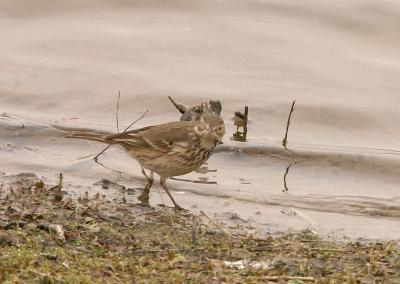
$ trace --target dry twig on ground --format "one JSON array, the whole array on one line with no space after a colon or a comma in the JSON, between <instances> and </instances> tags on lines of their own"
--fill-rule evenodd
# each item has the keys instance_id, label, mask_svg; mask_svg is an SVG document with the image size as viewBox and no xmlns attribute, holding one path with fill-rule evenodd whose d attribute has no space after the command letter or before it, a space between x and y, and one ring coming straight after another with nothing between
<instances>
[{"instance_id":1,"label":"dry twig on ground","mask_svg":"<svg viewBox=\"0 0 400 284\"><path fill-rule=\"evenodd\" d=\"M224 233L224 234L229 236L230 235L222 226L217 223L207 214L203 211L200 211L200 213L204 216L217 228L223 233Z\"/></svg>"}]
</instances>

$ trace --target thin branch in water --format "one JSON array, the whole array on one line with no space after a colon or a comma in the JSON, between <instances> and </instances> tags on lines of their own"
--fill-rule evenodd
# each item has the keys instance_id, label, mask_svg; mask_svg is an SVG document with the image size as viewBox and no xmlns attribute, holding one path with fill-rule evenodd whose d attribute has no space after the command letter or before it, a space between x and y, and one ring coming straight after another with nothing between
<instances>
[{"instance_id":1,"label":"thin branch in water","mask_svg":"<svg viewBox=\"0 0 400 284\"><path fill-rule=\"evenodd\" d=\"M244 120L243 134L244 139L246 142L247 136L247 131L248 115L248 106L245 106L244 116L245 120L244 118L245 122Z\"/></svg>"},{"instance_id":2,"label":"thin branch in water","mask_svg":"<svg viewBox=\"0 0 400 284\"><path fill-rule=\"evenodd\" d=\"M98 161L98 157L101 155L107 150L111 147L111 144L109 145L103 149L100 153L97 154L93 159L95 162L100 164L103 165L99 162Z\"/></svg>"},{"instance_id":3,"label":"thin branch in water","mask_svg":"<svg viewBox=\"0 0 400 284\"><path fill-rule=\"evenodd\" d=\"M121 134L126 132L127 131L136 123L142 119L147 115L148 111L147 109L139 118L132 122L129 126L125 128L123 132Z\"/></svg>"},{"instance_id":4,"label":"thin branch in water","mask_svg":"<svg viewBox=\"0 0 400 284\"><path fill-rule=\"evenodd\" d=\"M129 128L139 121L140 120L144 118L148 112L148 110L146 110L139 118L134 121L127 127L124 130L121 134L122 134L129 130ZM107 150L111 147L111 144L109 145L103 149L100 153L96 155L93 159L96 163L98 163L103 166L105 166L104 165L98 162L98 157L104 153ZM116 171L117 172L121 173L122 172ZM106 168L110 169L107 167L106 167Z\"/></svg>"},{"instance_id":5,"label":"thin branch in water","mask_svg":"<svg viewBox=\"0 0 400 284\"><path fill-rule=\"evenodd\" d=\"M216 184L218 183L214 181L210 181L194 180L184 179L172 177L169 179L173 180L187 182L193 183L206 184Z\"/></svg>"},{"instance_id":6,"label":"thin branch in water","mask_svg":"<svg viewBox=\"0 0 400 284\"><path fill-rule=\"evenodd\" d=\"M287 182L287 176L291 167L296 164L297 164L297 161L295 161L291 163L287 166L283 179L284 181L284 189L281 191L284 192L288 191Z\"/></svg>"},{"instance_id":7,"label":"thin branch in water","mask_svg":"<svg viewBox=\"0 0 400 284\"><path fill-rule=\"evenodd\" d=\"M104 167L117 173L121 174L124 172L117 171L110 168L106 166L98 161L99 156L101 155L111 147L111 144L106 147L99 153L93 158L94 161ZM123 132L121 134L125 133L127 131L136 123L147 115L148 111L147 109L142 115L125 128ZM119 105L120 97L120 93L119 91L117 106L116 116L117 126L117 130L119 134Z\"/></svg>"},{"instance_id":8,"label":"thin branch in water","mask_svg":"<svg viewBox=\"0 0 400 284\"><path fill-rule=\"evenodd\" d=\"M282 141L282 145L287 151L288 136L289 126L291 122L291 116L294 110L294 106L295 106L296 101L295 99L292 103L290 111L287 122L285 135L283 140Z\"/></svg>"},{"instance_id":9,"label":"thin branch in water","mask_svg":"<svg viewBox=\"0 0 400 284\"><path fill-rule=\"evenodd\" d=\"M118 96L116 110L116 123L117 133L119 133L119 111L120 95L121 95L119 90Z\"/></svg>"},{"instance_id":10,"label":"thin branch in water","mask_svg":"<svg viewBox=\"0 0 400 284\"><path fill-rule=\"evenodd\" d=\"M123 174L124 174L126 173L121 171L115 170L105 165L96 159L98 158L96 156L95 162L101 166L111 171L122 175ZM104 153L104 151L101 153L100 154ZM109 148L104 149L106 150Z\"/></svg>"}]
</instances>

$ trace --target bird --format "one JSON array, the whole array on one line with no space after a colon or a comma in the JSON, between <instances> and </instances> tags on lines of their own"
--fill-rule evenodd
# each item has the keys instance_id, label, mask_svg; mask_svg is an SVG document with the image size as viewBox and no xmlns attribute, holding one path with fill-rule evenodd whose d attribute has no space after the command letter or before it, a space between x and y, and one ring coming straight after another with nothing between
<instances>
[{"instance_id":1,"label":"bird","mask_svg":"<svg viewBox=\"0 0 400 284\"><path fill-rule=\"evenodd\" d=\"M171 177L183 175L187 174L197 169L206 162L213 152L217 144L221 143L225 132L225 127L223 119L219 116L211 112L207 112L197 121L179 121L150 126L132 130L117 134L107 134L88 132L79 132L73 131L66 137L92 140L114 145L118 145L125 149L131 157L137 160L147 181L142 194L138 198L142 204L149 205L149 195L150 189L153 183L153 174L155 173L160 176L160 184L170 198L176 209L183 210L176 202L166 186L166 180ZM148 175L145 170L149 171Z\"/></svg>"}]
</instances>

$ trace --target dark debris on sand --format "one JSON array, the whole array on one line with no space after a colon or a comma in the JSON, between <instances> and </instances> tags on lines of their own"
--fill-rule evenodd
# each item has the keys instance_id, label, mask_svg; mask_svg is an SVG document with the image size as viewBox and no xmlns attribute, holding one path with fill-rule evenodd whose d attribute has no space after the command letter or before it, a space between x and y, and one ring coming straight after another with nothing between
<instances>
[{"instance_id":1,"label":"dark debris on sand","mask_svg":"<svg viewBox=\"0 0 400 284\"><path fill-rule=\"evenodd\" d=\"M52 187L37 179L35 175L23 174L14 177L0 179L0 283L288 283L292 284L307 283L400 283L400 257L398 243L393 241L368 243L362 242L337 242L320 238L309 230L277 237L267 236L262 238L243 232L224 232L200 217L195 218L190 214L182 214L165 207L147 208L132 204L110 202L98 196L86 195L77 200L71 198L62 191L62 180Z\"/></svg>"}]
</instances>

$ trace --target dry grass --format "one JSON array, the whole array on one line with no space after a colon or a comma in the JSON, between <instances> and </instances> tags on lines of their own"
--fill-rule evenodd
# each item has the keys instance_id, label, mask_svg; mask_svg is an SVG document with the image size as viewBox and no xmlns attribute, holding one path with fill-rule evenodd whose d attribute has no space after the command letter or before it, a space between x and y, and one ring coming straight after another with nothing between
<instances>
[{"instance_id":1,"label":"dry grass","mask_svg":"<svg viewBox=\"0 0 400 284\"><path fill-rule=\"evenodd\" d=\"M245 233L225 234L205 219L197 218L195 223L190 214L184 215L176 213L171 209L162 207L146 208L135 205L110 203L97 196L87 197L76 200L68 199L61 190L61 184L51 188L31 177L22 177L16 182L2 186L0 205L1 216L0 245L0 279L2 283L209 283L307 283L400 283L400 257L398 244L394 242L371 243L351 242L344 243L325 240L308 231L276 237L257 238ZM224 261L233 261L244 260L250 262L241 269L229 266ZM255 268L257 264L263 264L263 268ZM271 277L284 275L293 277Z\"/></svg>"}]
</instances>

